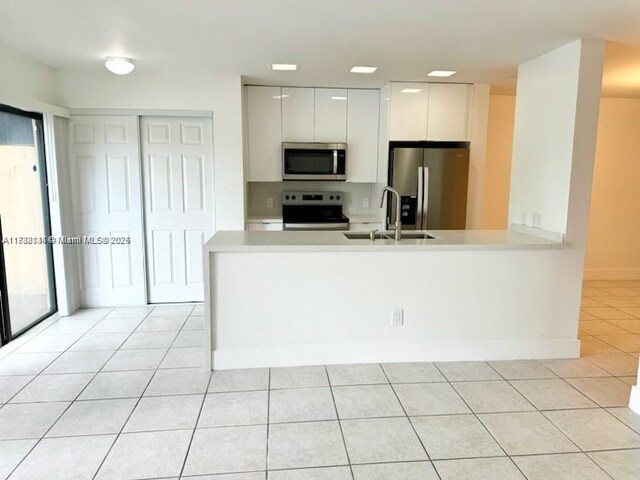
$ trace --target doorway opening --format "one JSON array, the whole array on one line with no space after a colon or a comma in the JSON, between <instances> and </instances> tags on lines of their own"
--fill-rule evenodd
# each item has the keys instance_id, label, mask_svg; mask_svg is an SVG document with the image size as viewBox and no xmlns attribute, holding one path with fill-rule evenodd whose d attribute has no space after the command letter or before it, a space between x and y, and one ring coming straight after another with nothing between
<instances>
[{"instance_id":1,"label":"doorway opening","mask_svg":"<svg viewBox=\"0 0 640 480\"><path fill-rule=\"evenodd\" d=\"M0 105L0 323L0 343L4 345L57 311L55 288L52 245L48 240L51 234L44 139L43 119L41 114L23 111L11 107Z\"/></svg>"}]
</instances>

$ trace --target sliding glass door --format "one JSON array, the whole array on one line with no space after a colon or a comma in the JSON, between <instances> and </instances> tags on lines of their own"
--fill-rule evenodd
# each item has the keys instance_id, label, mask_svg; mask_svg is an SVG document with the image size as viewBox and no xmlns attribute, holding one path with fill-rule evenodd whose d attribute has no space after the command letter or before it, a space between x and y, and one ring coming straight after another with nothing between
<instances>
[{"instance_id":1,"label":"sliding glass door","mask_svg":"<svg viewBox=\"0 0 640 480\"><path fill-rule=\"evenodd\" d=\"M0 254L0 313L1 317L0 338L3 345L57 310L55 294L51 243L47 242L51 232L50 227L42 115L0 106L0 227L1 231Z\"/></svg>"}]
</instances>

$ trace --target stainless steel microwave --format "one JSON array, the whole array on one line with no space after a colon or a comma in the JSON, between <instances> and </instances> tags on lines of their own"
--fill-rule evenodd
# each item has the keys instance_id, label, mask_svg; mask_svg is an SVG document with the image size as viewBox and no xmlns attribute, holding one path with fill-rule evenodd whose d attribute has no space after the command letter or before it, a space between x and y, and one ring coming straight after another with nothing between
<instances>
[{"instance_id":1,"label":"stainless steel microwave","mask_svg":"<svg viewBox=\"0 0 640 480\"><path fill-rule=\"evenodd\" d=\"M346 155L347 145L343 143L282 143L282 180L346 180Z\"/></svg>"}]
</instances>

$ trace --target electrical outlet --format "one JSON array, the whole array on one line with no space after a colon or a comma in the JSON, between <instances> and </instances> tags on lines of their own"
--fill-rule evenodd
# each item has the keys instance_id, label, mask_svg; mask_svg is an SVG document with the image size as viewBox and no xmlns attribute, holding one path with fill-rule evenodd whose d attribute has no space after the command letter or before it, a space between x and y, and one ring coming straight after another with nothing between
<instances>
[{"instance_id":1,"label":"electrical outlet","mask_svg":"<svg viewBox=\"0 0 640 480\"><path fill-rule=\"evenodd\" d=\"M392 312L392 326L402 326L403 324L403 309L401 308L394 308Z\"/></svg>"},{"instance_id":2,"label":"electrical outlet","mask_svg":"<svg viewBox=\"0 0 640 480\"><path fill-rule=\"evenodd\" d=\"M273 197L267 197L266 200L266 204L267 208L273 208L274 204L274 200Z\"/></svg>"},{"instance_id":3,"label":"electrical outlet","mask_svg":"<svg viewBox=\"0 0 640 480\"><path fill-rule=\"evenodd\" d=\"M362 208L364 209L368 209L369 207L369 198L366 198L366 197L362 199Z\"/></svg>"}]
</instances>

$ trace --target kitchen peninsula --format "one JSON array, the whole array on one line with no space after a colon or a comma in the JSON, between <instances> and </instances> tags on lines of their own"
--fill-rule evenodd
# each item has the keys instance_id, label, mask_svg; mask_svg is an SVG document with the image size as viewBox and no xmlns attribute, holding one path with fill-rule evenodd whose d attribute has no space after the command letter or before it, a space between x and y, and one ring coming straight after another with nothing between
<instances>
[{"instance_id":1,"label":"kitchen peninsula","mask_svg":"<svg viewBox=\"0 0 640 480\"><path fill-rule=\"evenodd\" d=\"M580 348L576 335L580 295L562 274L573 260L564 242L511 230L456 230L428 232L434 239L403 239L398 245L390 239L349 238L341 232L281 232L219 231L204 245L206 366L214 369L347 363L577 357Z\"/></svg>"}]
</instances>

